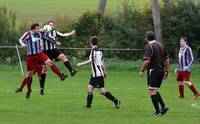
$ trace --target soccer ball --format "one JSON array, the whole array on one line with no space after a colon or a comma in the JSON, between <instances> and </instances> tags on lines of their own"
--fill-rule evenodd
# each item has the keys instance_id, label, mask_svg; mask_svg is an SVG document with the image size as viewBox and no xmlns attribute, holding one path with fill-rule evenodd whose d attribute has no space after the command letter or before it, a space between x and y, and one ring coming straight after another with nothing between
<instances>
[{"instance_id":1,"label":"soccer ball","mask_svg":"<svg viewBox=\"0 0 200 124\"><path fill-rule=\"evenodd\" d=\"M50 33L52 31L52 27L48 25L46 25L43 27L43 31L46 33Z\"/></svg>"}]
</instances>

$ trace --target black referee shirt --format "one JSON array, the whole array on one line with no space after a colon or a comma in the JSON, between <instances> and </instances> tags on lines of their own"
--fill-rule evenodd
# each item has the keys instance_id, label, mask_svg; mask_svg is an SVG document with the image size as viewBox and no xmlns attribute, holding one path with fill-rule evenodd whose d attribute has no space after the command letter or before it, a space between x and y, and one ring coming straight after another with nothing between
<instances>
[{"instance_id":1,"label":"black referee shirt","mask_svg":"<svg viewBox=\"0 0 200 124\"><path fill-rule=\"evenodd\" d=\"M149 63L148 69L151 69L164 68L164 62L167 58L168 60L168 56L166 51L164 47L161 43L157 42L154 40L155 41L151 41L146 45L145 50L144 56L143 60L150 60L150 65Z\"/></svg>"}]
</instances>

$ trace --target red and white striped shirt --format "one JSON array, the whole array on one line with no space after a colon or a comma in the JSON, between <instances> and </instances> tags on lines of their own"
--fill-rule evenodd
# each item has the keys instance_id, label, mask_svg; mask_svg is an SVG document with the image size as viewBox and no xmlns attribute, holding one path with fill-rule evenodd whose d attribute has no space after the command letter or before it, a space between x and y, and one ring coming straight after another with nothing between
<instances>
[{"instance_id":1,"label":"red and white striped shirt","mask_svg":"<svg viewBox=\"0 0 200 124\"><path fill-rule=\"evenodd\" d=\"M42 44L41 39L41 34L39 33L35 33L31 31L27 31L29 32L25 32L24 34L19 40L20 45L24 44L22 43L26 44L27 55L34 55L42 52L42 46L41 48Z\"/></svg>"}]
</instances>

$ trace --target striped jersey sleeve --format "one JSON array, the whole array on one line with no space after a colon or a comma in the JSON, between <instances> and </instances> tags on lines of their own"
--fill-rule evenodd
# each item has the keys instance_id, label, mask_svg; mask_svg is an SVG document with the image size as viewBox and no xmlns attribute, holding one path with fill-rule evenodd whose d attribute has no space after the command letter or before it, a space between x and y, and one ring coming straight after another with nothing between
<instances>
[{"instance_id":1,"label":"striped jersey sleeve","mask_svg":"<svg viewBox=\"0 0 200 124\"><path fill-rule=\"evenodd\" d=\"M22 45L22 43L26 44L26 42L25 42L29 37L29 32L25 32L21 38L19 40L20 45Z\"/></svg>"}]
</instances>

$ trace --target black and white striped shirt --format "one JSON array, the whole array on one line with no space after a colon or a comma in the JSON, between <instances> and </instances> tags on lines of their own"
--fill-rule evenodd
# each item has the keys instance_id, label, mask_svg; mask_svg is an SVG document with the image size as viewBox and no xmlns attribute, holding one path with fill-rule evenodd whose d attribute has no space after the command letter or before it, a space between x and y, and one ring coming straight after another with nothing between
<instances>
[{"instance_id":1,"label":"black and white striped shirt","mask_svg":"<svg viewBox=\"0 0 200 124\"><path fill-rule=\"evenodd\" d=\"M92 77L104 77L103 66L104 65L103 56L102 52L99 50L100 49L96 47L92 49L90 53L89 59L92 60L91 66L92 70Z\"/></svg>"},{"instance_id":2,"label":"black and white striped shirt","mask_svg":"<svg viewBox=\"0 0 200 124\"><path fill-rule=\"evenodd\" d=\"M57 40L56 42L57 36L66 37L67 35L55 30L51 31L51 32L47 34L48 33L44 33L45 37L46 36L53 41L55 42L48 42L47 39L43 39L43 49L44 51L56 49L56 44Z\"/></svg>"}]
</instances>

